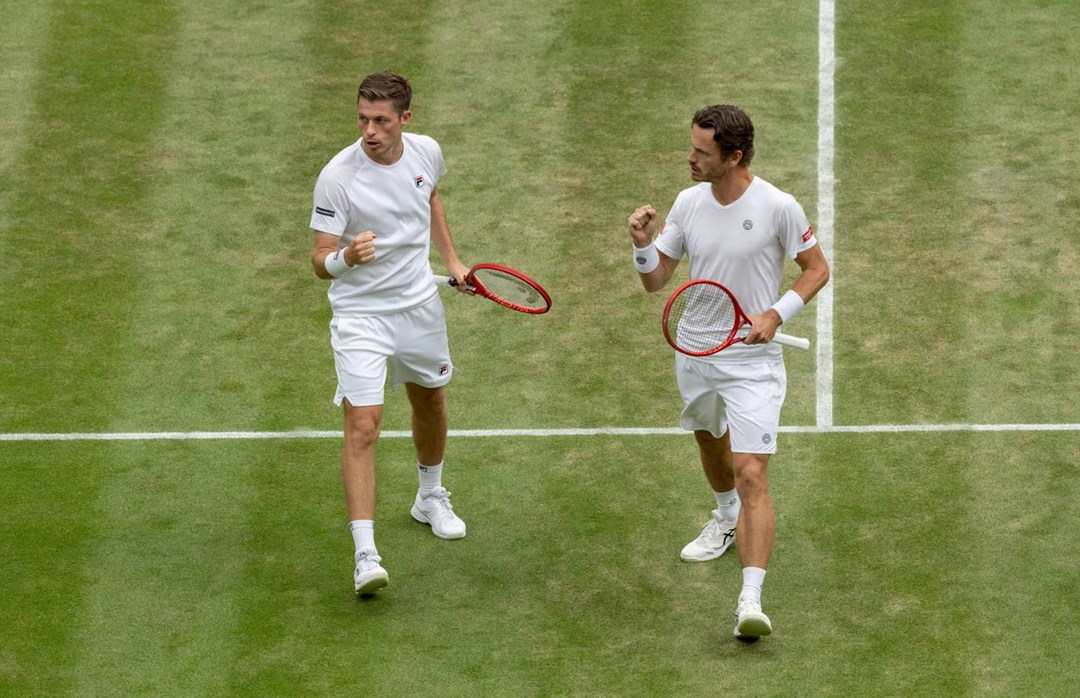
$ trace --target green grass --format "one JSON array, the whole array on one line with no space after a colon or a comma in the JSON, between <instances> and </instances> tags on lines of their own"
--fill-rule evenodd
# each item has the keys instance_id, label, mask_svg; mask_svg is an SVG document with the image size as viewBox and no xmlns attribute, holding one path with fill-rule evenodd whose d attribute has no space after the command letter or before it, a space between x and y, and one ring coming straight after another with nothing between
<instances>
[{"instance_id":1,"label":"green grass","mask_svg":"<svg viewBox=\"0 0 1080 698\"><path fill-rule=\"evenodd\" d=\"M309 270L311 190L320 167L356 136L352 102L360 76L387 67L408 75L416 88L414 129L441 140L450 172L440 185L462 258L518 265L547 285L556 302L548 316L526 319L481 301L445 296L457 376L449 390L453 428L675 426L679 407L670 354L658 332L663 295L644 295L629 264L625 217L644 201L665 210L684 186L689 115L708 102L744 105L759 126L755 172L795 194L816 221L817 3L737 2L714 8L680 2L205 3L6 0L0 30L0 433L39 432L337 429L325 288ZM783 434L771 477L780 522L764 598L777 634L748 646L729 636L740 571L734 556L704 566L679 563L676 553L703 523L710 499L688 436L452 438L445 481L470 529L465 541L441 542L407 515L416 478L408 439L380 443L378 540L392 583L374 599L358 602L349 591L350 554L335 440L56 442L0 441L0 695L716 695L1072 695L1069 662L1078 644L1078 433ZM1031 0L1020 3L838 3L835 419L838 424L1080 422L1075 356L1080 353L1075 172L1076 4ZM790 352L785 425L814 424L815 356ZM387 403L385 429L408 429L408 403L397 393ZM789 329L814 339L813 305Z\"/></svg>"}]
</instances>

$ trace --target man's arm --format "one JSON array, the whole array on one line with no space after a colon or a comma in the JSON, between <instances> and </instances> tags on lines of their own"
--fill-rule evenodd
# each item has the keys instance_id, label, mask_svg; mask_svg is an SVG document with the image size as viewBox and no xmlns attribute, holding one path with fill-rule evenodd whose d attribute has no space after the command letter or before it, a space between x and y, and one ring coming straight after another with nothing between
<instances>
[{"instance_id":1,"label":"man's arm","mask_svg":"<svg viewBox=\"0 0 1080 698\"><path fill-rule=\"evenodd\" d=\"M459 291L466 292L465 277L469 270L467 266L463 264L456 254L447 221L445 210L437 189L433 189L430 199L431 215L431 239L444 262L450 275L454 277L458 283L457 287Z\"/></svg>"},{"instance_id":2,"label":"man's arm","mask_svg":"<svg viewBox=\"0 0 1080 698\"><path fill-rule=\"evenodd\" d=\"M794 260L802 270L791 290L798 295L804 305L810 302L827 283L830 277L830 271L827 261L819 243L797 254ZM783 321L779 313L775 308L771 308L764 313L748 316L753 326L751 332L744 341L747 345L771 341Z\"/></svg>"},{"instance_id":3,"label":"man's arm","mask_svg":"<svg viewBox=\"0 0 1080 698\"><path fill-rule=\"evenodd\" d=\"M340 240L340 236L316 230L312 262L315 274L321 279L330 280L335 276L326 270L326 259L337 252ZM373 260L375 256L374 240L376 236L370 231L365 231L356 237L342 252L346 266L350 267L360 264L365 264Z\"/></svg>"},{"instance_id":4,"label":"man's arm","mask_svg":"<svg viewBox=\"0 0 1080 698\"><path fill-rule=\"evenodd\" d=\"M651 293L661 290L666 286L678 265L680 260L671 258L656 249L653 244L653 238L656 228L658 215L653 207L646 205L635 210L628 220L629 232L633 241L635 258L640 257L646 260L649 256L640 251L647 250L651 254L655 252L659 263L647 273L638 269L640 279L645 290Z\"/></svg>"}]
</instances>

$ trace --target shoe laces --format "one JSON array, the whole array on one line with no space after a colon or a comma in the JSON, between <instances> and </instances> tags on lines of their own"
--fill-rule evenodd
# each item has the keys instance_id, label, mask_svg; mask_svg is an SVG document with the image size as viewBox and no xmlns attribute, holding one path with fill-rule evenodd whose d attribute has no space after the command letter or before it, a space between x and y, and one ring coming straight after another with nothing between
<instances>
[{"instance_id":1,"label":"shoe laces","mask_svg":"<svg viewBox=\"0 0 1080 698\"><path fill-rule=\"evenodd\" d=\"M737 606L736 618L738 619L740 616L749 611L749 612L762 613L762 608L760 602L752 600L740 600Z\"/></svg>"},{"instance_id":2,"label":"shoe laces","mask_svg":"<svg viewBox=\"0 0 1080 698\"><path fill-rule=\"evenodd\" d=\"M381 561L381 557L376 553L366 550L362 550L356 556L357 568L363 571L369 570L378 566Z\"/></svg>"},{"instance_id":3,"label":"shoe laces","mask_svg":"<svg viewBox=\"0 0 1080 698\"><path fill-rule=\"evenodd\" d=\"M445 488L439 486L432 489L430 494L423 498L425 509L431 508L427 513L429 517L433 516L442 519L455 517L452 510L452 505L449 500L450 494Z\"/></svg>"}]
</instances>

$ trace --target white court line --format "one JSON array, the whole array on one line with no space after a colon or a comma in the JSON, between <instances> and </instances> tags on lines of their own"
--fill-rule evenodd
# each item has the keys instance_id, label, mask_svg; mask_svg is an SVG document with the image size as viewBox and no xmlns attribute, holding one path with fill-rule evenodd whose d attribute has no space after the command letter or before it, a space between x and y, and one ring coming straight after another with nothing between
<instances>
[{"instance_id":1,"label":"white court line","mask_svg":"<svg viewBox=\"0 0 1080 698\"><path fill-rule=\"evenodd\" d=\"M834 191L835 63L835 0L821 0L819 4L819 78L818 109L818 215L816 235L831 269L835 271L833 253ZM830 428L833 423L833 281L820 291L816 298L816 425L820 428Z\"/></svg>"},{"instance_id":2,"label":"white court line","mask_svg":"<svg viewBox=\"0 0 1080 698\"><path fill-rule=\"evenodd\" d=\"M270 440L342 438L341 431L294 430L281 432L263 431L204 432L52 433L16 433L0 434L0 442L53 441L149 441L222 440ZM1080 431L1080 424L937 424L887 425L818 426L781 426L779 432L816 434L849 433L861 434L880 433L957 432ZM450 438L509 437L633 436L684 435L690 434L680 428L626 428L602 427L595 428L463 430L449 430ZM383 431L381 438L411 438L410 431Z\"/></svg>"}]
</instances>

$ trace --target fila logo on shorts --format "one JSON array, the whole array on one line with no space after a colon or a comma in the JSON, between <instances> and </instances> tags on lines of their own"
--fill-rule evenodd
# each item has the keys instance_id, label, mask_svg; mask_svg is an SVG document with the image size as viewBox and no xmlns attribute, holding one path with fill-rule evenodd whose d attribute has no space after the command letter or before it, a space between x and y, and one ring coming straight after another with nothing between
<instances>
[{"instance_id":1,"label":"fila logo on shorts","mask_svg":"<svg viewBox=\"0 0 1080 698\"><path fill-rule=\"evenodd\" d=\"M414 179L416 187L418 188L422 187L424 183L424 179L422 175L420 176L416 176Z\"/></svg>"},{"instance_id":2,"label":"fila logo on shorts","mask_svg":"<svg viewBox=\"0 0 1080 698\"><path fill-rule=\"evenodd\" d=\"M439 375L446 375L450 367L446 364L441 364L439 370Z\"/></svg>"}]
</instances>

